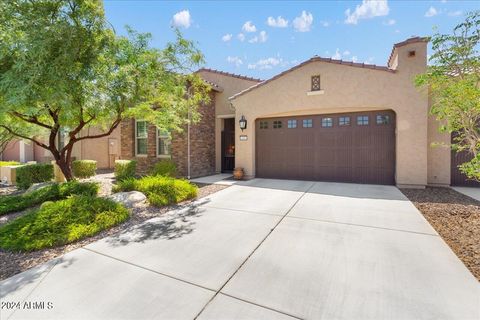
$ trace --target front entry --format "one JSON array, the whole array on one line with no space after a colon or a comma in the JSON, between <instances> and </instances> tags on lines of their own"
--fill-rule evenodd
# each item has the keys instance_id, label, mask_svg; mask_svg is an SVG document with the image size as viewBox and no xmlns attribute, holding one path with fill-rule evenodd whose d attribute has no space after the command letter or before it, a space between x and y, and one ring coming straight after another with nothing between
<instances>
[{"instance_id":1,"label":"front entry","mask_svg":"<svg viewBox=\"0 0 480 320\"><path fill-rule=\"evenodd\" d=\"M222 151L221 149L222 159L222 163L221 172L232 172L235 166L235 118L230 118L228 119L224 119L224 126L222 132L221 139Z\"/></svg>"}]
</instances>

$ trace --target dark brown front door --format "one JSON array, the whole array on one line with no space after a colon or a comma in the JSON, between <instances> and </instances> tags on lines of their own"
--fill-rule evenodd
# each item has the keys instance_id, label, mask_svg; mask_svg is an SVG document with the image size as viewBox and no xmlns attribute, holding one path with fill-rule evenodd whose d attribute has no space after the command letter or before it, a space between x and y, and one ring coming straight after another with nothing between
<instances>
[{"instance_id":1,"label":"dark brown front door","mask_svg":"<svg viewBox=\"0 0 480 320\"><path fill-rule=\"evenodd\" d=\"M262 119L256 120L256 176L269 178L312 180L380 184L395 184L395 114L391 111L375 111L353 113L287 117Z\"/></svg>"},{"instance_id":2,"label":"dark brown front door","mask_svg":"<svg viewBox=\"0 0 480 320\"><path fill-rule=\"evenodd\" d=\"M229 172L233 171L235 164L235 118L229 119L224 119L224 128L222 131L221 140L222 148L221 153L222 151L222 172Z\"/></svg>"},{"instance_id":3,"label":"dark brown front door","mask_svg":"<svg viewBox=\"0 0 480 320\"><path fill-rule=\"evenodd\" d=\"M476 187L480 187L480 183L474 180L468 179L465 174L464 174L459 170L458 166L466 162L470 161L474 156L465 151L458 153L452 149L451 156L451 184L455 186L463 186ZM453 135L452 138L453 140Z\"/></svg>"}]
</instances>

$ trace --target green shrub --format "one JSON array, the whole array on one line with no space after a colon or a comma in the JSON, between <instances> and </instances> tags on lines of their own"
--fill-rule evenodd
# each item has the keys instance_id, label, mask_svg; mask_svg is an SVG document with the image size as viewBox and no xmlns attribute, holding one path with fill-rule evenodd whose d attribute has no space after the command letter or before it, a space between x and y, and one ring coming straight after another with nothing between
<instances>
[{"instance_id":1,"label":"green shrub","mask_svg":"<svg viewBox=\"0 0 480 320\"><path fill-rule=\"evenodd\" d=\"M76 160L72 162L72 170L75 177L82 178L88 178L95 175L96 173L97 166L97 162L94 160Z\"/></svg>"},{"instance_id":2,"label":"green shrub","mask_svg":"<svg viewBox=\"0 0 480 320\"><path fill-rule=\"evenodd\" d=\"M53 168L53 164L30 164L32 165L27 165L16 168L16 183L19 188L24 189L30 187L33 183L47 182L52 180L54 176Z\"/></svg>"},{"instance_id":3,"label":"green shrub","mask_svg":"<svg viewBox=\"0 0 480 320\"><path fill-rule=\"evenodd\" d=\"M9 166L20 165L20 163L15 161L0 161L0 167L5 166Z\"/></svg>"},{"instance_id":4,"label":"green shrub","mask_svg":"<svg viewBox=\"0 0 480 320\"><path fill-rule=\"evenodd\" d=\"M88 183L80 183L76 181L72 181L60 184L53 184L37 190L19 195L5 196L0 197L0 216L7 213L19 211L49 201L67 198L72 195L80 195L95 196L98 191L98 184L90 182Z\"/></svg>"},{"instance_id":5,"label":"green shrub","mask_svg":"<svg viewBox=\"0 0 480 320\"><path fill-rule=\"evenodd\" d=\"M177 173L177 168L175 163L171 160L162 160L158 162L151 168L150 173L151 175L155 175L171 177L176 177Z\"/></svg>"},{"instance_id":6,"label":"green shrub","mask_svg":"<svg viewBox=\"0 0 480 320\"><path fill-rule=\"evenodd\" d=\"M197 187L186 180L159 176L147 176L140 179L129 179L122 181L120 181L114 189L115 192L122 191L129 191L136 190L145 194L152 205L157 206L163 206L184 201L196 197L198 189Z\"/></svg>"},{"instance_id":7,"label":"green shrub","mask_svg":"<svg viewBox=\"0 0 480 320\"><path fill-rule=\"evenodd\" d=\"M11 250L30 251L57 246L73 242L86 237L94 235L101 231L124 221L128 218L129 214L127 210L121 205L105 198L99 198L87 196L74 196L67 199L54 202L46 202L38 209L33 210L23 216L16 219L0 228L0 247L4 249Z\"/></svg>"},{"instance_id":8,"label":"green shrub","mask_svg":"<svg viewBox=\"0 0 480 320\"><path fill-rule=\"evenodd\" d=\"M117 180L120 181L126 179L135 177L136 165L137 162L134 160L116 160L115 162L115 166L114 173Z\"/></svg>"}]
</instances>

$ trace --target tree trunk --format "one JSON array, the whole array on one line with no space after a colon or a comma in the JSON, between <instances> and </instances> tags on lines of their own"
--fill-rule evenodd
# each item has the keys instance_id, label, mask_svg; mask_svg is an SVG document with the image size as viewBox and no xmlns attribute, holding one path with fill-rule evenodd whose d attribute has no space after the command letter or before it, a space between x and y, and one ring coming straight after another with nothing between
<instances>
[{"instance_id":1,"label":"tree trunk","mask_svg":"<svg viewBox=\"0 0 480 320\"><path fill-rule=\"evenodd\" d=\"M72 172L71 165L70 163L66 161L65 157L61 157L61 158L56 160L56 164L58 165L61 170L67 181L69 181L73 180L73 176Z\"/></svg>"}]
</instances>

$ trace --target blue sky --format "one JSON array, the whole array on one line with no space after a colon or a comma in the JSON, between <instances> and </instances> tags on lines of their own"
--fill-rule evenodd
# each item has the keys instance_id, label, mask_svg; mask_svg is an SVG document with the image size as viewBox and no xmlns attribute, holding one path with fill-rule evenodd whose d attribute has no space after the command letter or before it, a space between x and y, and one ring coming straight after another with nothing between
<instances>
[{"instance_id":1,"label":"blue sky","mask_svg":"<svg viewBox=\"0 0 480 320\"><path fill-rule=\"evenodd\" d=\"M174 39L172 25L178 27L187 38L196 42L206 58L206 67L266 79L315 55L380 65L385 65L393 44L404 40L412 36L431 36L434 25L442 32L450 32L455 25L462 21L466 12L480 9L479 1L388 1L384 0L372 1L367 0L353 1L248 1L239 2L203 1L137 1L105 0L105 9L107 17L119 34L125 34L124 26L128 25L141 32L150 32L153 36L152 46L162 48L166 42Z\"/></svg>"}]
</instances>

